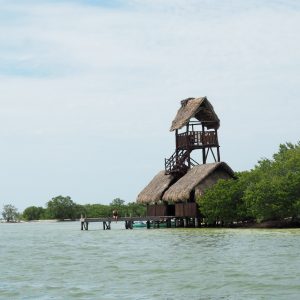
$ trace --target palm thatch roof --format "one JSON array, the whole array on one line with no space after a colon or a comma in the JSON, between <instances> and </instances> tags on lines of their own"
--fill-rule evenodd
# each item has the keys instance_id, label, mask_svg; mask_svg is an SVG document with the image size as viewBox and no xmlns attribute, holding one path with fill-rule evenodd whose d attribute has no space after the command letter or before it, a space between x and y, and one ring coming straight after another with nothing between
<instances>
[{"instance_id":1,"label":"palm thatch roof","mask_svg":"<svg viewBox=\"0 0 300 300\"><path fill-rule=\"evenodd\" d=\"M156 202L162 199L163 194L175 180L175 177L172 175L167 175L165 174L165 170L163 170L158 173L151 181L139 194L137 198L137 202L140 203L145 203L143 204L149 203Z\"/></svg>"},{"instance_id":2,"label":"palm thatch roof","mask_svg":"<svg viewBox=\"0 0 300 300\"><path fill-rule=\"evenodd\" d=\"M189 200L192 190L204 180L211 174L218 169L222 169L226 171L232 178L234 174L232 169L224 162L219 162L217 163L210 163L197 166L194 167L187 172L187 174L182 177L165 192L163 196L163 200L168 201L176 202Z\"/></svg>"},{"instance_id":3,"label":"palm thatch roof","mask_svg":"<svg viewBox=\"0 0 300 300\"><path fill-rule=\"evenodd\" d=\"M178 111L176 116L172 123L170 131L173 131L181 128L187 124L191 118L195 118L201 122L205 126L209 129L218 129L220 125L220 121L211 104L206 97L200 97L198 98L188 98L181 101L181 107Z\"/></svg>"}]
</instances>

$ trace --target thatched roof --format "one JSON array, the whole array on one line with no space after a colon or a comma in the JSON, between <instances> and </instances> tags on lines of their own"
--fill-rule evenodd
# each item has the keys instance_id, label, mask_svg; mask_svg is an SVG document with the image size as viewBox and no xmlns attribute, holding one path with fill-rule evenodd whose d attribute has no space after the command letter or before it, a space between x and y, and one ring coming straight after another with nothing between
<instances>
[{"instance_id":1,"label":"thatched roof","mask_svg":"<svg viewBox=\"0 0 300 300\"><path fill-rule=\"evenodd\" d=\"M162 199L163 194L175 180L175 177L172 175L167 175L165 174L165 170L163 170L158 173L151 181L139 194L137 198L137 202L140 203L149 203L156 202Z\"/></svg>"},{"instance_id":2,"label":"thatched roof","mask_svg":"<svg viewBox=\"0 0 300 300\"><path fill-rule=\"evenodd\" d=\"M176 116L172 123L170 131L176 130L181 128L187 124L191 118L195 118L201 122L209 129L218 129L220 125L220 121L217 115L214 111L213 107L206 97L201 97L197 98L188 98L181 101L181 107L178 111Z\"/></svg>"},{"instance_id":3,"label":"thatched roof","mask_svg":"<svg viewBox=\"0 0 300 300\"><path fill-rule=\"evenodd\" d=\"M180 201L189 200L191 191L206 178L216 170L220 168L224 169L231 177L234 173L230 167L226 163L222 162L216 163L210 163L196 166L189 170L186 175L181 178L166 191L163 196L163 200L168 201L176 202Z\"/></svg>"}]
</instances>

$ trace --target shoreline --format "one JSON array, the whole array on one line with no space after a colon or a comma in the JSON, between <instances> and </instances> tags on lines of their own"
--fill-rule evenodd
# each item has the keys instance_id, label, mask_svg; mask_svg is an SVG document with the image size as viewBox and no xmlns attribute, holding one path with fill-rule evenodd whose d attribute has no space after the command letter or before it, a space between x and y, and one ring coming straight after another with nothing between
<instances>
[{"instance_id":1,"label":"shoreline","mask_svg":"<svg viewBox=\"0 0 300 300\"><path fill-rule=\"evenodd\" d=\"M285 229L300 228L300 220L293 221L287 220L275 220L271 221L266 221L259 223L242 223L229 225L225 226L219 225L204 225L197 228L199 229L203 228L226 229L281 229ZM35 223L39 224L46 223L50 223L73 222L79 222L80 220L81 219L72 220L68 219L64 220L54 219L47 219L45 220L36 220L26 221L22 220L18 221L8 222L2 220L1 219L0 224L14 224ZM192 227L185 227L188 228L194 228Z\"/></svg>"},{"instance_id":2,"label":"shoreline","mask_svg":"<svg viewBox=\"0 0 300 300\"><path fill-rule=\"evenodd\" d=\"M242 228L249 229L283 229L296 228L300 228L300 222L299 220L295 221L285 220L269 220L271 221L266 221L259 223L251 222L253 223L246 223L234 224L226 226L219 225L215 225L201 226L204 228L230 228L235 229L233 228L242 229Z\"/></svg>"}]
</instances>

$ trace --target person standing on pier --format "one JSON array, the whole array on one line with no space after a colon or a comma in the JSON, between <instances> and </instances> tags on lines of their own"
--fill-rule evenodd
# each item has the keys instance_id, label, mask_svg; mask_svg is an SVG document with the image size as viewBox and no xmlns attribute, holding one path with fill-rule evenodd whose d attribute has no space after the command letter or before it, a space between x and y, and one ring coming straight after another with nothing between
<instances>
[{"instance_id":1,"label":"person standing on pier","mask_svg":"<svg viewBox=\"0 0 300 300\"><path fill-rule=\"evenodd\" d=\"M118 212L115 208L115 210L113 210L113 218L117 223L118 219Z\"/></svg>"}]
</instances>

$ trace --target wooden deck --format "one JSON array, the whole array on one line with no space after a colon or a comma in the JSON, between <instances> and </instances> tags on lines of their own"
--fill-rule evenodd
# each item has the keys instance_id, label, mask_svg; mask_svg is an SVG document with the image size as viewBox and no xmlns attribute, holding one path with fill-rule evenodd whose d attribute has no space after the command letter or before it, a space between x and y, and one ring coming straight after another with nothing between
<instances>
[{"instance_id":1,"label":"wooden deck","mask_svg":"<svg viewBox=\"0 0 300 300\"><path fill-rule=\"evenodd\" d=\"M153 228L159 228L161 224L165 224L167 228L171 228L172 224L171 220L175 220L173 227L198 227L199 225L198 219L179 218L174 216L147 216L143 217L118 217L117 222L121 221L125 223L125 229L133 229L134 222L141 221L146 222L146 226L148 229ZM81 230L88 230L89 224L95 222L103 223L103 230L111 230L111 224L117 221L112 217L101 217L99 218L81 218L80 220L81 226Z\"/></svg>"},{"instance_id":2,"label":"wooden deck","mask_svg":"<svg viewBox=\"0 0 300 300\"><path fill-rule=\"evenodd\" d=\"M201 149L206 148L209 146L213 147L217 147L218 145L218 140L217 133L214 131L190 131L182 133L176 135L176 148L179 149Z\"/></svg>"}]
</instances>

